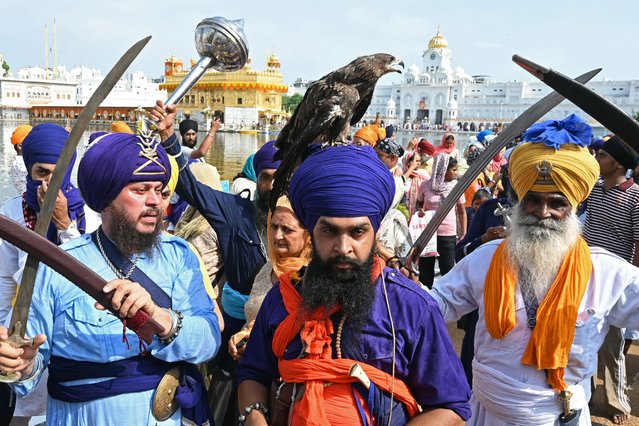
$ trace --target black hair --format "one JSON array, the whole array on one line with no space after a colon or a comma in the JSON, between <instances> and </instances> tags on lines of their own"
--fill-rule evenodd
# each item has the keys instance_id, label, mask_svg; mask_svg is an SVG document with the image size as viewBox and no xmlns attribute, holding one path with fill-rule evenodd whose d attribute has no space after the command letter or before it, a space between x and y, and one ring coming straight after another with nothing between
<instances>
[{"instance_id":1,"label":"black hair","mask_svg":"<svg viewBox=\"0 0 639 426\"><path fill-rule=\"evenodd\" d=\"M481 199L488 199L492 198L492 196L489 190L482 188L478 190L477 190L473 196L472 201L473 201Z\"/></svg>"},{"instance_id":2,"label":"black hair","mask_svg":"<svg viewBox=\"0 0 639 426\"><path fill-rule=\"evenodd\" d=\"M449 170L458 165L458 161L454 158L452 156L449 160L448 167L447 165L447 170Z\"/></svg>"}]
</instances>

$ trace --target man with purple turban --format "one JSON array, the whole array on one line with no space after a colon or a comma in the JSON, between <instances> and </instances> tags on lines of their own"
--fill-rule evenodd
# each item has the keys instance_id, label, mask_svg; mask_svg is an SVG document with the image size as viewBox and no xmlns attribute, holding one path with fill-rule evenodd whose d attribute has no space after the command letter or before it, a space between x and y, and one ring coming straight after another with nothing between
<instances>
[{"instance_id":1,"label":"man with purple turban","mask_svg":"<svg viewBox=\"0 0 639 426\"><path fill-rule=\"evenodd\" d=\"M220 330L213 303L205 291L197 257L184 240L162 233L162 190L168 183L171 175L168 155L160 145L132 134L112 133L99 138L89 147L79 165L78 177L79 187L89 207L101 213L102 224L98 230L67 243L61 247L108 281L103 291L111 296L111 302L119 317L112 315L76 286L46 266L41 267L36 280L27 333L35 338L33 346L16 349L0 343L0 370L22 372L22 379L11 386L20 395L26 394L38 384L45 368L49 370L47 423L84 425L141 424L208 424L211 419L202 379L194 365L213 358L220 345ZM135 333L123 327L141 309L163 327L147 348ZM181 373L179 389L158 389L157 394L169 393L176 397L171 403L172 410L158 411L152 409L158 384L169 370ZM0 341L6 339L7 329L0 326Z\"/></svg>"},{"instance_id":2,"label":"man with purple turban","mask_svg":"<svg viewBox=\"0 0 639 426\"><path fill-rule=\"evenodd\" d=\"M12 143L21 144L22 154L20 160L24 162L26 173L23 177L23 183L26 178L26 190L21 194L6 201L0 208L2 214L34 231L42 202L57 162L69 133L60 126L48 122L36 126L32 129L28 126L18 128L12 137ZM86 227L84 204L78 190L69 181L75 158L74 156L64 178L53 212L52 220L47 233L47 238L57 244L69 241L81 235ZM11 308L11 303L16 294L18 284L21 280L23 268L28 254L5 241L0 240L0 324L4 324ZM37 391L25 398L18 398L15 413L15 418L26 418L44 414L46 407L46 390L44 386L40 386Z\"/></svg>"},{"instance_id":3,"label":"man with purple turban","mask_svg":"<svg viewBox=\"0 0 639 426\"><path fill-rule=\"evenodd\" d=\"M392 204L395 188L393 176L370 147L341 146L326 148L309 156L293 174L289 188L289 199L296 215L312 236L313 252L310 263L299 271L281 275L280 280L266 296L237 370L239 384L240 420L247 425L281 424L282 416L290 416L290 424L371 424L373 418L375 424L462 424L470 415L469 405L470 391L436 303L427 293L394 269L385 267L375 252L376 235L382 221ZM291 409L270 413L268 409L270 385L281 377L277 404L297 400Z\"/></svg>"},{"instance_id":4,"label":"man with purple turban","mask_svg":"<svg viewBox=\"0 0 639 426\"><path fill-rule=\"evenodd\" d=\"M210 188L197 180L188 167L185 167L186 159L181 154L181 148L172 128L176 113L175 105L168 105L166 111L160 100L151 112L151 116L158 121L162 143L168 153L177 159L180 172L176 193L204 216L216 232L224 261L224 267L227 280L223 287L222 300L224 327L222 338L224 344L245 325L244 306L250 294L254 278L267 260L266 252L268 203L271 190L273 176L280 162L274 159L276 149L272 141L267 143L256 152L252 162L257 180L257 189L254 201ZM219 354L219 366L226 372L233 372L235 363L225 350ZM227 404L223 401L216 401L216 407L222 405L227 414L224 425L237 419L233 403Z\"/></svg>"}]
</instances>

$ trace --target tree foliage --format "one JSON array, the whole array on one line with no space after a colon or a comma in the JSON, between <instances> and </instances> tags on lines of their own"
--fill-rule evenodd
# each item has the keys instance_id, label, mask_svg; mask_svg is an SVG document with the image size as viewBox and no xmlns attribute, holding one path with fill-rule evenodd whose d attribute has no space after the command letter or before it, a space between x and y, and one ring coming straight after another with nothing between
<instances>
[{"instance_id":1,"label":"tree foliage","mask_svg":"<svg viewBox=\"0 0 639 426\"><path fill-rule=\"evenodd\" d=\"M293 94L295 95L289 96L283 96L282 99L282 106L283 110L292 113L297 107L304 97L298 93Z\"/></svg>"}]
</instances>

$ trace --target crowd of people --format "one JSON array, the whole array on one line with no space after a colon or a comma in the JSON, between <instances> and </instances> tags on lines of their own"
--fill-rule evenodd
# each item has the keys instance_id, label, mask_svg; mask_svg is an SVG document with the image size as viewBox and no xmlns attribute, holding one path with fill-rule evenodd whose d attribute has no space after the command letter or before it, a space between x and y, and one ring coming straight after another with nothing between
<instances>
[{"instance_id":1,"label":"crowd of people","mask_svg":"<svg viewBox=\"0 0 639 426\"><path fill-rule=\"evenodd\" d=\"M93 134L78 164L77 187L71 181L72 164L66 172L46 238L103 277L110 306L101 305L53 269L42 265L37 274L27 330L34 344L15 348L7 343L9 329L0 326L0 371L20 373L18 382L0 385L0 408L12 426L27 425L31 417L46 414L47 424L299 425L359 424L590 425L591 383L599 362L604 369L605 411L614 424L626 423L629 415L624 358L639 328L639 189L634 176L639 156L614 134L595 141L590 127L577 116L535 124L491 159L440 224L431 245L420 254L410 251L420 230L449 195L461 176L496 138L491 131L481 131L463 150L453 133L444 133L436 145L415 137L404 147L397 139L397 129L376 123L355 129L350 142L310 147L288 184L288 190L269 208L274 178L281 163L273 140L249 156L227 193L222 191L216 167L201 160L214 143L220 122L215 118L204 140L198 144L198 122L183 119L175 133L176 107L158 102L151 114L159 129L156 137L139 135L117 122L108 133ZM0 213L33 230L69 131L47 123L16 128L11 139L17 155L12 172L20 195L3 203ZM0 324L7 324L28 254L0 239ZM149 344L137 333L140 312L156 322L155 335ZM465 333L460 355L456 353L446 323L456 323Z\"/></svg>"}]
</instances>

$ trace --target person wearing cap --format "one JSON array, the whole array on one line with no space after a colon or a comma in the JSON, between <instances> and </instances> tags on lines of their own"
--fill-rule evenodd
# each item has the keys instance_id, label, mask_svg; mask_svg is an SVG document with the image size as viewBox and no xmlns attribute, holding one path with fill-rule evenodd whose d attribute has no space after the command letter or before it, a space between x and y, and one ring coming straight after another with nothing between
<instances>
[{"instance_id":1,"label":"person wearing cap","mask_svg":"<svg viewBox=\"0 0 639 426\"><path fill-rule=\"evenodd\" d=\"M176 193L192 206L205 218L215 231L224 262L226 278L222 292L222 305L224 324L222 339L225 345L232 336L242 329L246 321L244 306L250 295L254 278L268 259L266 250L268 205L274 174L280 162L274 158L277 151L272 140L266 143L253 156L253 167L257 180L255 199L252 201L241 196L227 193L214 189L198 181L186 164L187 160L181 153L181 147L173 130L177 107L168 104L165 111L162 101L158 101L151 114L158 123L162 143L168 153L176 158L180 171ZM233 398L227 405L227 401L220 398L214 402L221 410L227 421L234 421L236 416ZM222 370L230 376L236 365L227 351L221 351L216 361Z\"/></svg>"},{"instance_id":2,"label":"person wearing cap","mask_svg":"<svg viewBox=\"0 0 639 426\"><path fill-rule=\"evenodd\" d=\"M187 159L194 160L202 159L208 152L215 138L215 135L221 124L219 117L214 117L211 121L210 128L200 146L196 148L198 132L198 125L197 121L190 119L182 120L179 125L179 130L182 140L182 153Z\"/></svg>"},{"instance_id":3,"label":"person wearing cap","mask_svg":"<svg viewBox=\"0 0 639 426\"><path fill-rule=\"evenodd\" d=\"M27 171L22 156L22 142L31 130L33 126L27 125L21 125L14 130L11 136L11 143L16 153L16 156L13 161L11 167L11 175L14 187L19 194L22 194L26 189L26 179Z\"/></svg>"},{"instance_id":4,"label":"person wearing cap","mask_svg":"<svg viewBox=\"0 0 639 426\"><path fill-rule=\"evenodd\" d=\"M600 247L589 247L582 237L575 209L589 194L599 175L599 166L586 147L591 143L591 129L582 119L572 115L561 121L546 121L533 126L522 136L525 141L512 152L509 162L510 181L520 203L513 208L509 235L504 239L493 240L475 249L435 284L430 293L438 301L445 320L450 322L475 309L479 308L475 339L475 359L473 363L473 395L471 424L496 426L519 424L550 425L571 424L590 425L588 402L591 396L590 381L597 368L596 355L610 326L639 326L639 269Z\"/></svg>"},{"instance_id":5,"label":"person wearing cap","mask_svg":"<svg viewBox=\"0 0 639 426\"><path fill-rule=\"evenodd\" d=\"M379 231L377 248L380 256L386 263L386 265L400 270L402 266L400 259L407 256L412 245L406 216L397 208L404 197L406 190L406 182L403 170L398 164L399 158L404 155L404 150L398 142L393 139L387 138L377 143L375 147L375 152L380 160L388 167L394 178L395 182L395 193L391 207L383 220ZM402 272L408 273L407 269Z\"/></svg>"},{"instance_id":6,"label":"person wearing cap","mask_svg":"<svg viewBox=\"0 0 639 426\"><path fill-rule=\"evenodd\" d=\"M583 234L588 245L602 247L636 266L639 266L639 185L626 178L627 171L637 166L637 154L616 135L601 143L596 153L595 158L599 164L601 177L597 182L587 200L586 217ZM627 418L631 409L626 390L625 354L637 333L627 329L628 340L624 346L624 331L611 326L600 352L599 361L604 368L604 410L609 418L616 424L623 423Z\"/></svg>"},{"instance_id":7,"label":"person wearing cap","mask_svg":"<svg viewBox=\"0 0 639 426\"><path fill-rule=\"evenodd\" d=\"M0 343L0 370L21 372L21 379L10 386L21 396L30 392L39 382L45 369L49 371L47 413L47 424L81 425L150 424L157 422L152 413L156 389L168 370L180 371L180 382L189 384L177 390L177 398L170 403L177 411L167 413L162 425L205 424L211 421L204 384L195 365L211 359L220 347L220 330L213 303L205 291L197 257L184 240L162 233L162 189L168 184L171 174L168 154L153 140L143 140L134 134L115 133L106 135L93 143L82 158L78 170L78 186L88 206L101 214L102 224L96 232L76 238L61 248L108 281L102 291L109 296L116 315L112 315L89 295L47 266L41 266L36 279L26 334L34 338L33 345L16 348ZM136 327L130 321L141 309L162 328L146 347L135 332L122 326ZM0 326L0 342L7 340L7 329ZM162 394L168 391L164 387L157 392Z\"/></svg>"},{"instance_id":8,"label":"person wearing cap","mask_svg":"<svg viewBox=\"0 0 639 426\"><path fill-rule=\"evenodd\" d=\"M298 399L291 408L289 424L370 424L374 417L375 424L462 424L469 416L469 389L437 306L427 293L394 269L389 268L374 254L375 238L382 220L391 206L395 191L393 175L369 147L338 146L326 148L308 157L292 175L288 193L293 211L311 235L314 250L308 267L280 276L280 281L266 295L237 371L239 385L240 421L247 425L280 424L282 413L287 419L288 411L269 413L269 387L280 376L284 381L279 393L283 399L293 391L293 398Z\"/></svg>"}]
</instances>

